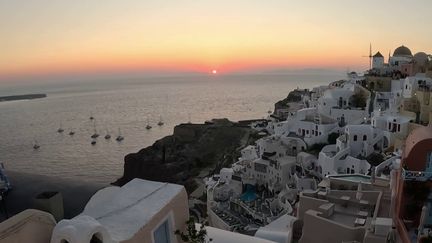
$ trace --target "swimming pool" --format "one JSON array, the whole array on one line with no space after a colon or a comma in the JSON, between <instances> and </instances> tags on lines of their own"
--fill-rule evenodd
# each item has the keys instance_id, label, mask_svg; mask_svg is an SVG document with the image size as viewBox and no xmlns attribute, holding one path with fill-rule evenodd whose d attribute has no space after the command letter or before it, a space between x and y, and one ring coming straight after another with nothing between
<instances>
[{"instance_id":1,"label":"swimming pool","mask_svg":"<svg viewBox=\"0 0 432 243\"><path fill-rule=\"evenodd\" d=\"M349 181L354 182L370 183L371 179L370 176L363 175L357 174L351 174L349 175L339 175L329 176L329 178L334 178L336 179Z\"/></svg>"}]
</instances>

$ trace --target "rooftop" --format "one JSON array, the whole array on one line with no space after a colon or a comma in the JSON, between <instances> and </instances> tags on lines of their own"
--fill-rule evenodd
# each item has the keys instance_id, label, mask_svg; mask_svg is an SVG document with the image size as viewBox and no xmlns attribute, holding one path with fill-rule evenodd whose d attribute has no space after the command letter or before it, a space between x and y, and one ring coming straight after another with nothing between
<instances>
[{"instance_id":1,"label":"rooftop","mask_svg":"<svg viewBox=\"0 0 432 243\"><path fill-rule=\"evenodd\" d=\"M99 191L92 197L83 211L82 215L87 215L92 217L105 227L114 240L122 241L131 238L141 228L155 216L158 212L185 188L180 185L156 182L138 179L134 179L122 187L108 187Z\"/></svg>"}]
</instances>

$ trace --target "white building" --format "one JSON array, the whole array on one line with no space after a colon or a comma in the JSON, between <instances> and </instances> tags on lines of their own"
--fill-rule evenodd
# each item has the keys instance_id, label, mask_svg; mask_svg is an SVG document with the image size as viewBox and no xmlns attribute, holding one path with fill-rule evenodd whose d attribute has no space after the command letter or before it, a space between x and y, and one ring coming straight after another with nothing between
<instances>
[{"instance_id":1,"label":"white building","mask_svg":"<svg viewBox=\"0 0 432 243\"><path fill-rule=\"evenodd\" d=\"M415 117L411 117L402 115L398 113L390 112L374 111L371 121L371 125L375 128L377 128L383 131L383 147L384 149L394 145L395 139L396 137L404 139L408 134L409 123L415 119Z\"/></svg>"},{"instance_id":2,"label":"white building","mask_svg":"<svg viewBox=\"0 0 432 243\"><path fill-rule=\"evenodd\" d=\"M282 141L290 137L295 138L295 137L299 138L305 142L308 146L319 143L327 143L328 139L328 134L335 132L339 132L338 121L332 118L322 114L320 114L318 108L306 108L298 111L292 116L288 117L286 121L279 123L275 126L275 135L281 136ZM297 147L297 151L303 151L308 148L306 146L303 150L301 147Z\"/></svg>"},{"instance_id":3,"label":"white building","mask_svg":"<svg viewBox=\"0 0 432 243\"><path fill-rule=\"evenodd\" d=\"M271 191L280 192L288 183L294 183L293 178L294 173L295 175L296 157L290 156L280 156L274 153L265 152L262 157L251 162L245 166L244 174L242 172L242 180L244 184L256 185L262 185L267 187Z\"/></svg>"},{"instance_id":4,"label":"white building","mask_svg":"<svg viewBox=\"0 0 432 243\"><path fill-rule=\"evenodd\" d=\"M364 159L374 152L382 152L384 141L383 132L379 129L375 128L370 125L346 125L344 133L337 140L335 145L333 144L325 146L319 154L318 162L319 170L324 176L343 173L350 174L358 173L361 174L366 174L370 168L370 164Z\"/></svg>"},{"instance_id":5,"label":"white building","mask_svg":"<svg viewBox=\"0 0 432 243\"><path fill-rule=\"evenodd\" d=\"M186 227L185 222L189 219L187 195L183 186L174 184L155 182L138 179L134 179L122 187L108 187L100 190L92 197L81 214L69 220L66 219L59 222L54 229L50 243L62 243L66 242L75 243L88 243L93 239L105 243L136 242L146 242L150 243L161 242L180 242L179 236L174 235L174 231L178 229L184 231Z\"/></svg>"},{"instance_id":6,"label":"white building","mask_svg":"<svg viewBox=\"0 0 432 243\"><path fill-rule=\"evenodd\" d=\"M427 77L423 74L420 73L416 75L407 77L403 81L403 91L402 93L404 98L410 98L416 95L415 91L419 90L419 88L432 85L432 79Z\"/></svg>"},{"instance_id":7,"label":"white building","mask_svg":"<svg viewBox=\"0 0 432 243\"><path fill-rule=\"evenodd\" d=\"M393 56L391 56L389 60L389 64L392 66L396 66L398 67L402 65L402 64L406 64L411 62L413 57L410 49L402 45L401 47L396 48L393 54Z\"/></svg>"},{"instance_id":8,"label":"white building","mask_svg":"<svg viewBox=\"0 0 432 243\"><path fill-rule=\"evenodd\" d=\"M377 52L374 56L373 54L372 61L372 68L374 69L378 69L383 67L384 63L384 56L379 52Z\"/></svg>"},{"instance_id":9,"label":"white building","mask_svg":"<svg viewBox=\"0 0 432 243\"><path fill-rule=\"evenodd\" d=\"M369 117L368 109L368 105L370 101L370 92L359 85L348 82L345 82L336 87L325 91L323 96L319 99L318 106L318 112L322 114L332 118L338 121L342 121L347 124L361 124L365 118ZM363 104L354 104L354 95L356 95Z\"/></svg>"}]
</instances>

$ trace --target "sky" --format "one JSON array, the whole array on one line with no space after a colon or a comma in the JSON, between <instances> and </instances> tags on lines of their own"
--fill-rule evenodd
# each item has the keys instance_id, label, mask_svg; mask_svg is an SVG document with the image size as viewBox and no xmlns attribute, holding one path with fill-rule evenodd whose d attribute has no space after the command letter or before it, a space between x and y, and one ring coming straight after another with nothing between
<instances>
[{"instance_id":1,"label":"sky","mask_svg":"<svg viewBox=\"0 0 432 243\"><path fill-rule=\"evenodd\" d=\"M428 0L403 1L399 0L361 0L318 0L312 1L282 0L84 0L0 0L0 80L20 78L29 79L43 75L69 75L112 72L186 72L209 73L216 69L219 73L279 69L304 69L315 68L362 71L368 67L368 58L362 57L369 54L369 44L372 43L373 52L380 51L387 58L388 53L403 44L411 49L413 53L421 51L432 54L432 32L430 28L430 13L432 1Z\"/></svg>"}]
</instances>

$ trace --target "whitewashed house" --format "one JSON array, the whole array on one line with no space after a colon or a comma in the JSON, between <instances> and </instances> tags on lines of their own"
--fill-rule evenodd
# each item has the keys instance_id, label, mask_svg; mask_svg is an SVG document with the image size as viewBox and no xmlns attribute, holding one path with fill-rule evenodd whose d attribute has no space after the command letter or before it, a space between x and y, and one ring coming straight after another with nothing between
<instances>
[{"instance_id":1,"label":"whitewashed house","mask_svg":"<svg viewBox=\"0 0 432 243\"><path fill-rule=\"evenodd\" d=\"M368 109L368 105L370 102L370 92L359 85L349 82L345 82L334 88L325 91L323 96L319 99L318 106L318 112L334 119L340 122L347 124L361 124L364 120L369 117ZM362 97L356 100L362 100L363 104L354 104L354 97Z\"/></svg>"},{"instance_id":2,"label":"whitewashed house","mask_svg":"<svg viewBox=\"0 0 432 243\"><path fill-rule=\"evenodd\" d=\"M335 174L344 174L342 173L352 174L357 173L362 174L366 174L370 168L370 164L364 159L374 152L380 152L383 150L384 142L384 136L382 131L369 125L346 125L344 132L336 141L336 144L326 145L319 154L318 162L319 170L323 176Z\"/></svg>"},{"instance_id":3,"label":"whitewashed house","mask_svg":"<svg viewBox=\"0 0 432 243\"><path fill-rule=\"evenodd\" d=\"M100 190L92 197L81 214L71 219L64 219L57 224L52 234L51 243L79 243L100 242L104 243L137 242L146 242L150 243L161 242L180 242L180 238L173 233L177 229L184 231L186 227L185 223L189 218L187 194L183 186L174 184L134 179L122 187L108 187Z\"/></svg>"}]
</instances>

